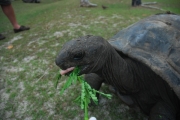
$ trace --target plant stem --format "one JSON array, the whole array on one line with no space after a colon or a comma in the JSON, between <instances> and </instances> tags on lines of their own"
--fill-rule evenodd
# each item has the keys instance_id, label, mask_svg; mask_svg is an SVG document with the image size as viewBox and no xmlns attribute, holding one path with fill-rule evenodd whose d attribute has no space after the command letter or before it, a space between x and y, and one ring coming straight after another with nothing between
<instances>
[{"instance_id":1,"label":"plant stem","mask_svg":"<svg viewBox=\"0 0 180 120\"><path fill-rule=\"evenodd\" d=\"M87 97L86 95L85 97L85 120L88 120L88 113L87 109L88 105L87 102L88 104Z\"/></svg>"}]
</instances>

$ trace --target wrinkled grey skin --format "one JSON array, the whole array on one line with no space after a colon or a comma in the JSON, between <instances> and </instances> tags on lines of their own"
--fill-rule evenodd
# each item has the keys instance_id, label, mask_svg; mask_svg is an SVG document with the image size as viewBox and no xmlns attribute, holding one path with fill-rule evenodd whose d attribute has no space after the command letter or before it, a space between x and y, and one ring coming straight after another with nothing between
<instances>
[{"instance_id":1,"label":"wrinkled grey skin","mask_svg":"<svg viewBox=\"0 0 180 120\"><path fill-rule=\"evenodd\" d=\"M85 78L88 83L94 88L98 90L100 89L102 83L104 82L114 87L117 92L120 99L130 106L138 106L145 114L149 115L149 120L180 120L180 100L177 95L179 93L175 93L166 80L158 74L156 74L148 64L144 63L140 60L132 58L126 55L112 46L112 43L105 40L101 37L97 36L85 36L70 41L65 44L56 59L56 63L60 68L64 70L70 67L79 66L80 68L80 74L86 74Z\"/></svg>"}]
</instances>

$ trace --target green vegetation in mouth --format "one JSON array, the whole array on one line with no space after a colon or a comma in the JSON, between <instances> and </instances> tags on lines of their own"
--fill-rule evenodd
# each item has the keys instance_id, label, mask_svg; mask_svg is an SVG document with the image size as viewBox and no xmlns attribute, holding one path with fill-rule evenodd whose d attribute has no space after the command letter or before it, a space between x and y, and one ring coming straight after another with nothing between
<instances>
[{"instance_id":1,"label":"green vegetation in mouth","mask_svg":"<svg viewBox=\"0 0 180 120\"><path fill-rule=\"evenodd\" d=\"M98 104L98 100L96 96L97 92L98 93L108 98L109 99L111 99L112 95L103 93L103 92L98 91L92 88L91 87L84 79L83 76L78 76L79 70L79 68L77 67L72 71L74 72L70 73L68 80L66 82L60 92L61 96L67 88L69 88L72 84L76 84L78 81L81 85L81 94L77 97L75 101L76 101L81 104L80 105L81 109L85 110L84 111L84 120L88 120L89 119L88 114L88 106L91 101L92 100L96 105ZM58 84L58 83L61 78L61 76L59 73L57 76L57 80L55 84L56 89Z\"/></svg>"}]
</instances>

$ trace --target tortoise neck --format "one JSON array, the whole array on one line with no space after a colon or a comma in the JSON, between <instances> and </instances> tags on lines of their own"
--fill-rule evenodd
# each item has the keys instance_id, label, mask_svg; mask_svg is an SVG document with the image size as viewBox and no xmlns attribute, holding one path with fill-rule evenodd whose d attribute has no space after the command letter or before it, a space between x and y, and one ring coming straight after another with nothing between
<instances>
[{"instance_id":1,"label":"tortoise neck","mask_svg":"<svg viewBox=\"0 0 180 120\"><path fill-rule=\"evenodd\" d=\"M120 93L125 94L131 94L129 93L133 92L137 91L136 87L134 83L134 80L135 74L133 70L132 66L129 65L127 61L120 56L114 48L113 48L107 52L109 57L108 57L106 62L102 70L102 76L108 84L110 84L116 88Z\"/></svg>"}]
</instances>

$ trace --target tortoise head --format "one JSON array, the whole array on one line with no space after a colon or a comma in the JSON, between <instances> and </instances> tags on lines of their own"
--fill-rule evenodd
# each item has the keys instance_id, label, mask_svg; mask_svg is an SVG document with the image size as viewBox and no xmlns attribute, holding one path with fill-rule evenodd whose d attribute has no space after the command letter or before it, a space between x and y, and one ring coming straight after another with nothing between
<instances>
[{"instance_id":1,"label":"tortoise head","mask_svg":"<svg viewBox=\"0 0 180 120\"><path fill-rule=\"evenodd\" d=\"M107 56L107 46L109 43L101 37L97 36L94 36L88 35L75 39L71 40L64 44L61 50L56 59L56 65L60 67L63 71L67 70L61 74L66 74L72 70L73 70L73 68L77 66L80 68L80 73L78 74L82 75L80 74L94 73L101 69Z\"/></svg>"}]
</instances>

